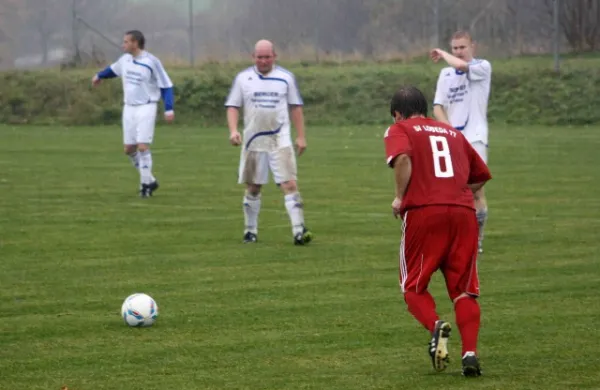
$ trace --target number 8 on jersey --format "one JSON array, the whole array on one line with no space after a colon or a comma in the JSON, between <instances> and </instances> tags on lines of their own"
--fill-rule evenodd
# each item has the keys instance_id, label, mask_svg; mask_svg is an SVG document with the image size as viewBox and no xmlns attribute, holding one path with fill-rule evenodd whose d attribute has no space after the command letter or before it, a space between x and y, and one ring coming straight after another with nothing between
<instances>
[{"instance_id":1,"label":"number 8 on jersey","mask_svg":"<svg viewBox=\"0 0 600 390\"><path fill-rule=\"evenodd\" d=\"M454 173L450 151L449 145L447 139L442 136L429 136L430 141L433 155L433 159L435 176L439 178L446 178L453 177Z\"/></svg>"}]
</instances>

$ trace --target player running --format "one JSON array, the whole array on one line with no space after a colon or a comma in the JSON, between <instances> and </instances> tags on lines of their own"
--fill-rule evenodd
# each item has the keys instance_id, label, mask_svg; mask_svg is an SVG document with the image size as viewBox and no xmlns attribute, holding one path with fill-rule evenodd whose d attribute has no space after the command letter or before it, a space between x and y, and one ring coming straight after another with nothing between
<instances>
[{"instance_id":1,"label":"player running","mask_svg":"<svg viewBox=\"0 0 600 390\"><path fill-rule=\"evenodd\" d=\"M449 323L440 319L436 312L434 299L428 291L428 284L433 273L439 269L445 277L448 294L454 305L456 321L462 340L462 371L465 376L479 376L481 372L477 354L477 341L480 323L480 308L476 299L479 295L479 284L477 270L478 230L473 193L481 188L491 177L487 166L462 134L449 125L426 117L428 108L426 99L420 90L413 87L403 87L396 92L391 101L391 114L396 121L385 133L384 139L387 163L395 171L396 195L392 205L394 215L403 219L400 253L400 285L409 311L431 334L429 353L435 370L441 371L445 369L449 360L447 343L451 328Z\"/></svg>"},{"instance_id":2,"label":"player running","mask_svg":"<svg viewBox=\"0 0 600 390\"><path fill-rule=\"evenodd\" d=\"M124 105L122 117L124 151L129 157L134 167L140 172L140 196L144 198L150 197L159 186L158 182L152 173L153 162L150 147L153 141L157 111L157 103L162 98L164 102L165 110L164 117L167 122L172 122L174 118L173 104L174 102L173 85L160 60L145 50L145 37L140 31L135 30L127 32L124 36L122 48L125 53L114 63L95 75L92 80L93 87L99 85L103 79L118 77L122 78L124 97Z\"/></svg>"},{"instance_id":3,"label":"player running","mask_svg":"<svg viewBox=\"0 0 600 390\"><path fill-rule=\"evenodd\" d=\"M303 102L294 75L283 68L275 65L276 54L272 43L266 40L261 40L256 43L253 55L255 65L239 73L235 78L225 104L227 108L227 119L230 135L230 143L235 146L242 145L239 169L238 184L246 184L246 190L243 200L245 227L243 241L247 243L257 242L258 232L258 220L261 204L261 185L268 184L269 169L276 183L284 193L285 206L291 220L293 240L296 245L304 245L311 241L312 235L305 226L303 207L303 201L297 187L297 171L296 158L290 132L290 116L297 133L296 144L298 156L302 154L306 148L303 109ZM242 106L244 111L244 128L242 137L238 131L239 110Z\"/></svg>"},{"instance_id":4,"label":"player running","mask_svg":"<svg viewBox=\"0 0 600 390\"><path fill-rule=\"evenodd\" d=\"M431 50L431 58L435 63L442 59L450 66L442 69L438 78L434 102L433 112L435 119L448 124L461 131L487 164L488 132L487 111L490 89L492 68L490 63L483 59L477 59L473 58L474 45L471 36L468 32L458 31L452 37L451 41L452 55L438 48ZM475 204L479 229L479 236L478 243L479 253L483 252L484 227L487 220L488 211L484 188L475 193Z\"/></svg>"}]
</instances>

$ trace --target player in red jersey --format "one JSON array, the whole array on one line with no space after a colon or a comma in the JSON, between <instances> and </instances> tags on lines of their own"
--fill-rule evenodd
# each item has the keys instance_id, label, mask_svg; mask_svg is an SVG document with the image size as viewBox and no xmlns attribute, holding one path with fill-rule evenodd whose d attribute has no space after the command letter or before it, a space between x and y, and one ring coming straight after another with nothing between
<instances>
[{"instance_id":1,"label":"player in red jersey","mask_svg":"<svg viewBox=\"0 0 600 390\"><path fill-rule=\"evenodd\" d=\"M429 351L435 371L445 370L449 361L447 343L451 328L450 324L437 316L435 302L428 290L428 284L433 273L439 269L444 275L449 296L454 304L457 325L462 339L462 368L464 376L479 376L481 372L477 352L477 340L480 326L479 289L476 260L478 249L478 226L474 204L474 193L492 178L487 166L462 134L446 124L426 117L428 108L426 99L420 90L412 86L400 88L391 99L391 114L396 122L386 130L384 139L387 163L395 172L396 196L392 204L394 217L401 216L403 234L400 251L400 283L409 312L432 334Z\"/></svg>"}]
</instances>

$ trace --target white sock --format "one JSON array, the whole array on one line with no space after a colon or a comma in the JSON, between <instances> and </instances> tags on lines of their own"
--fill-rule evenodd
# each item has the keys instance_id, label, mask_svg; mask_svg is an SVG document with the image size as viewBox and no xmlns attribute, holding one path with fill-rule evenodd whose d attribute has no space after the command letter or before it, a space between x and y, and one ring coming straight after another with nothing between
<instances>
[{"instance_id":1,"label":"white sock","mask_svg":"<svg viewBox=\"0 0 600 390\"><path fill-rule=\"evenodd\" d=\"M246 193L243 199L243 206L245 221L245 232L250 232L256 234L258 233L258 218L260 210L261 204L261 194L254 196L250 194Z\"/></svg>"},{"instance_id":2,"label":"white sock","mask_svg":"<svg viewBox=\"0 0 600 390\"><path fill-rule=\"evenodd\" d=\"M285 206L288 212L292 226L292 231L294 236L299 233L302 233L304 229L304 223L303 204L302 199L298 191L291 194L285 195Z\"/></svg>"},{"instance_id":3,"label":"white sock","mask_svg":"<svg viewBox=\"0 0 600 390\"><path fill-rule=\"evenodd\" d=\"M136 151L131 154L127 154L134 168L139 171L139 153Z\"/></svg>"},{"instance_id":4,"label":"white sock","mask_svg":"<svg viewBox=\"0 0 600 390\"><path fill-rule=\"evenodd\" d=\"M150 150L147 150L138 152L139 158L139 168L141 183L144 184L148 184L152 183L155 179L152 173L152 156Z\"/></svg>"}]
</instances>

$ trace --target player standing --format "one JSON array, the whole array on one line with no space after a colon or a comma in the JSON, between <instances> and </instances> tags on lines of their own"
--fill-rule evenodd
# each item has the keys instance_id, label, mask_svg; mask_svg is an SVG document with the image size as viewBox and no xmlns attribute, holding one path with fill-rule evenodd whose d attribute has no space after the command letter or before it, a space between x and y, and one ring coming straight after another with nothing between
<instances>
[{"instance_id":1,"label":"player standing","mask_svg":"<svg viewBox=\"0 0 600 390\"><path fill-rule=\"evenodd\" d=\"M441 70L437 83L433 112L435 119L448 124L461 131L487 164L488 133L487 110L490 91L492 69L490 63L483 59L477 59L473 58L474 46L471 36L468 32L458 31L452 37L451 41L452 55L438 48L432 50L430 54L433 61L437 62L442 59L450 66ZM488 213L486 197L483 188L475 193L475 204L479 229L478 247L480 254L483 250L484 228Z\"/></svg>"},{"instance_id":2,"label":"player standing","mask_svg":"<svg viewBox=\"0 0 600 390\"><path fill-rule=\"evenodd\" d=\"M124 98L124 105L122 117L124 151L129 157L134 167L140 172L140 196L144 198L150 197L159 186L158 182L152 173L152 166L153 162L150 147L153 141L157 111L157 103L162 97L165 107L164 117L167 122L172 122L174 118L173 104L174 102L173 85L160 60L145 50L145 36L140 31L134 30L127 32L124 36L122 47L125 53L114 63L95 75L91 83L95 86L100 84L102 79L121 77L123 86Z\"/></svg>"},{"instance_id":3,"label":"player standing","mask_svg":"<svg viewBox=\"0 0 600 390\"><path fill-rule=\"evenodd\" d=\"M448 294L454 305L456 320L462 340L462 368L464 376L479 376L481 372L477 354L477 341L480 323L480 308L476 299L479 295L479 284L476 264L478 239L478 228L474 205L474 192L480 189L491 177L487 166L462 134L446 124L426 117L427 113L427 102L422 92L413 87L403 87L393 95L390 111L396 122L386 130L384 138L387 162L395 171L396 196L392 204L393 214L403 220L403 234L400 250L400 285L409 311L432 335L428 351L435 369L442 372L449 362L447 344L451 328L450 324L440 319L436 311L435 301L428 291L428 284L433 273L439 269L445 277Z\"/></svg>"},{"instance_id":4,"label":"player standing","mask_svg":"<svg viewBox=\"0 0 600 390\"><path fill-rule=\"evenodd\" d=\"M257 241L258 229L258 220L261 204L261 186L268 183L269 169L271 170L274 180L284 193L285 205L291 221L294 244L303 245L311 241L312 235L304 225L303 201L297 187L297 168L294 148L291 140L290 117L297 132L296 144L298 155L302 154L306 148L303 109L303 102L294 75L283 68L274 65L276 56L272 43L266 40L261 40L256 43L253 55L255 65L239 73L234 80L225 104L227 108L227 119L230 135L230 143L236 146L242 143L238 183L246 185L246 192L243 199L243 207L245 219L244 243L252 243ZM238 130L239 110L242 106L244 111L244 124L243 139Z\"/></svg>"}]
</instances>

